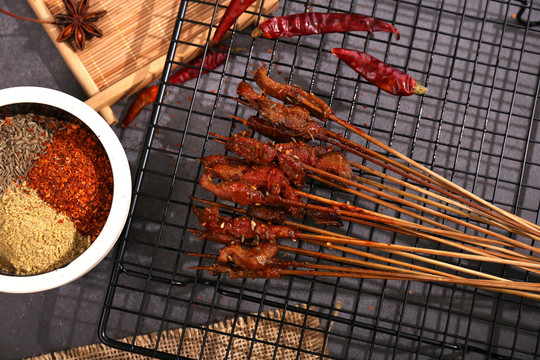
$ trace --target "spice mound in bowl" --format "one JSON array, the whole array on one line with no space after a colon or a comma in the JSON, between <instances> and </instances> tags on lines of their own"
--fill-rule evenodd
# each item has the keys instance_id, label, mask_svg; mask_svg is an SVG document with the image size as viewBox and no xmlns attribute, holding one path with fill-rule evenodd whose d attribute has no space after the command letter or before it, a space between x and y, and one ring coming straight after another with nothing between
<instances>
[{"instance_id":1,"label":"spice mound in bowl","mask_svg":"<svg viewBox=\"0 0 540 360\"><path fill-rule=\"evenodd\" d=\"M131 178L126 156L115 134L101 117L84 103L66 94L54 90L30 87L21 87L0 90L0 291L11 292L35 292L60 286L81 276L100 262L112 248L119 237L127 216L131 194Z\"/></svg>"},{"instance_id":2,"label":"spice mound in bowl","mask_svg":"<svg viewBox=\"0 0 540 360\"><path fill-rule=\"evenodd\" d=\"M0 260L0 270L21 275L31 275L47 272L66 265L87 249L103 227L109 213L113 188L111 167L105 151L94 134L78 121L60 121L53 117L44 117L30 113L0 118L0 161L3 165L0 186Z\"/></svg>"}]
</instances>

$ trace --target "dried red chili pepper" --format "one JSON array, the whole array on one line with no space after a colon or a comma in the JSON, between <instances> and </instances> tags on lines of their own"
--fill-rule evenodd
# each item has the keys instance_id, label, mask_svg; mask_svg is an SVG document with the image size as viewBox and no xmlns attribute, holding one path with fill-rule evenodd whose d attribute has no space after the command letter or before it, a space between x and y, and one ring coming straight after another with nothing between
<instances>
[{"instance_id":1,"label":"dried red chili pepper","mask_svg":"<svg viewBox=\"0 0 540 360\"><path fill-rule=\"evenodd\" d=\"M197 77L203 61L203 54L201 54L188 63L189 66L183 67L170 76L168 82L175 84L179 84ZM228 46L222 44L208 50L204 59L204 63L202 66L201 74L205 74L209 70L213 70L223 63L224 63L227 58ZM241 50L238 48L231 48L231 52L235 53Z\"/></svg>"},{"instance_id":2,"label":"dried red chili pepper","mask_svg":"<svg viewBox=\"0 0 540 360\"><path fill-rule=\"evenodd\" d=\"M121 124L122 128L126 128L132 121L140 112L143 108L152 103L156 100L157 94L159 88L156 84L152 86L148 87L141 91L135 100L131 105L126 114Z\"/></svg>"},{"instance_id":3,"label":"dried red chili pepper","mask_svg":"<svg viewBox=\"0 0 540 360\"><path fill-rule=\"evenodd\" d=\"M336 13L308 12L271 18L259 24L259 26L253 30L252 35L254 37L262 36L266 38L275 39L277 38L340 32L359 31L366 31L372 34L376 31L382 31L396 34L398 40L401 34L395 27L388 23L376 18L358 14Z\"/></svg>"},{"instance_id":4,"label":"dried red chili pepper","mask_svg":"<svg viewBox=\"0 0 540 360\"><path fill-rule=\"evenodd\" d=\"M256 0L232 0L228 6L225 13L222 18L214 35L213 40L214 43L219 43L223 37L236 20L241 14L247 10L247 8Z\"/></svg>"},{"instance_id":5,"label":"dried red chili pepper","mask_svg":"<svg viewBox=\"0 0 540 360\"><path fill-rule=\"evenodd\" d=\"M404 72L389 65L366 53L356 50L337 48L333 48L332 53L352 68L369 82L381 89L394 95L405 96L416 94L424 94L429 90L415 81L412 77Z\"/></svg>"},{"instance_id":6,"label":"dried red chili pepper","mask_svg":"<svg viewBox=\"0 0 540 360\"><path fill-rule=\"evenodd\" d=\"M125 129L140 112L144 107L154 102L157 96L158 86L154 85L143 90L138 96L128 110L122 122L121 126ZM201 54L188 63L189 66L186 66L181 68L170 76L168 82L174 84L179 84L195 78L199 75L199 70L203 61L203 55ZM202 68L201 74L205 74L209 70L213 70L226 61L228 47L225 45L219 45L207 51ZM234 48L230 51L235 52L240 51L240 49Z\"/></svg>"}]
</instances>

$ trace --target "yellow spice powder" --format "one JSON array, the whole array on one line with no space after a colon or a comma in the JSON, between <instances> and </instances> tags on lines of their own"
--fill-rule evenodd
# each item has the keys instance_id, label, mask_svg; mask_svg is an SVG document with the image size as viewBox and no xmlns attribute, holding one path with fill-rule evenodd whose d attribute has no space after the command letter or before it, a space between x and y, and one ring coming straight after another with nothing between
<instances>
[{"instance_id":1,"label":"yellow spice powder","mask_svg":"<svg viewBox=\"0 0 540 360\"><path fill-rule=\"evenodd\" d=\"M59 214L41 199L34 190L27 187L23 184L22 186L11 186L6 193L0 196L0 269L12 273L23 275L32 275L47 272L65 266L77 257L90 246L91 240L89 236L85 236L76 230L72 222L67 216Z\"/></svg>"}]
</instances>

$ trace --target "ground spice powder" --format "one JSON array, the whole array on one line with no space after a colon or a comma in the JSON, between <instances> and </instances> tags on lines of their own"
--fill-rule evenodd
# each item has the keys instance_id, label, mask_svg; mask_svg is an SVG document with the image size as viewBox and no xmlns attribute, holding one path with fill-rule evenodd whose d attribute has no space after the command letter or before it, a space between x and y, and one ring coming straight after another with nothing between
<instances>
[{"instance_id":1,"label":"ground spice powder","mask_svg":"<svg viewBox=\"0 0 540 360\"><path fill-rule=\"evenodd\" d=\"M106 152L94 134L85 128L77 124L67 123L64 129L59 129L54 136L53 141L47 145L45 153L40 155L34 166L29 172L26 179L28 186L36 191L40 198L53 207L57 211L70 217L78 230L83 234L95 239L104 225L110 211L113 189L113 180L111 167Z\"/></svg>"},{"instance_id":2,"label":"ground spice powder","mask_svg":"<svg viewBox=\"0 0 540 360\"><path fill-rule=\"evenodd\" d=\"M34 190L23 186L13 186L0 197L0 269L11 273L23 275L32 275L47 272L66 265L76 258L91 245L90 236L86 236L77 231L68 216L60 214L41 199Z\"/></svg>"}]
</instances>

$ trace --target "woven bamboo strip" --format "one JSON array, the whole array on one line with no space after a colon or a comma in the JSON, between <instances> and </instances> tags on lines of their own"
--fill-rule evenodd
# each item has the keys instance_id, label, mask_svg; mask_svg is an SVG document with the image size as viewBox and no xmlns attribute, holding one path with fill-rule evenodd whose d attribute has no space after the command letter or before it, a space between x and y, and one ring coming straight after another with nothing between
<instances>
[{"instance_id":1,"label":"woven bamboo strip","mask_svg":"<svg viewBox=\"0 0 540 360\"><path fill-rule=\"evenodd\" d=\"M144 87L162 73L166 55L143 67L97 94L85 102L96 110L113 104L117 101L138 91ZM205 45L208 37L207 31L196 33L197 27L187 27L182 30L182 37L190 38L189 42L194 45ZM187 62L198 54L199 47L193 46L189 46L185 44L179 44L174 61L181 62ZM238 20L238 28L244 28L256 19L252 15L245 13ZM278 5L278 1L265 1L262 13L269 13L275 10Z\"/></svg>"},{"instance_id":2,"label":"woven bamboo strip","mask_svg":"<svg viewBox=\"0 0 540 360\"><path fill-rule=\"evenodd\" d=\"M72 43L59 43L55 41L60 31L60 27L53 25L43 25L86 94L91 98L86 103L98 111L110 125L118 121L109 106L141 89L157 78L162 72L181 0L134 0L127 2L120 2L116 0L92 0L90 4L89 12L106 10L107 14L99 21L98 25L105 35L101 38L88 39L84 51L75 51ZM198 45L205 45L209 29L213 30L223 15L230 0L220 0L216 11L216 0L206 2L190 2L187 7L180 40ZM51 20L56 13L66 13L62 0L27 0L39 19ZM175 60L179 62L185 62L197 55L198 46L179 46ZM246 12L238 21L238 28L242 29L256 21L257 17ZM264 1L262 12L268 14L277 8L278 0ZM247 12L257 12L263 2L259 0L249 8ZM211 23L215 11L214 25Z\"/></svg>"}]
</instances>

